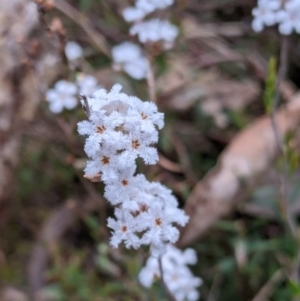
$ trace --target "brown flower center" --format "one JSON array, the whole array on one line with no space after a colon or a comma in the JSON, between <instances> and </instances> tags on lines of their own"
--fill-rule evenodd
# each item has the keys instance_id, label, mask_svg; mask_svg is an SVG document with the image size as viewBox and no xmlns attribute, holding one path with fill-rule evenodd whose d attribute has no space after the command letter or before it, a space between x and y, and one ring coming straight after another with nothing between
<instances>
[{"instance_id":1,"label":"brown flower center","mask_svg":"<svg viewBox=\"0 0 300 301\"><path fill-rule=\"evenodd\" d=\"M106 165L109 164L110 160L110 158L106 156L103 156L101 160L101 162L104 164L102 165Z\"/></svg>"},{"instance_id":2,"label":"brown flower center","mask_svg":"<svg viewBox=\"0 0 300 301\"><path fill-rule=\"evenodd\" d=\"M97 131L95 132L102 134L106 129L107 128L103 125L99 126L97 126Z\"/></svg>"},{"instance_id":3,"label":"brown flower center","mask_svg":"<svg viewBox=\"0 0 300 301\"><path fill-rule=\"evenodd\" d=\"M121 230L123 233L127 232L127 226L123 225L121 228Z\"/></svg>"},{"instance_id":4,"label":"brown flower center","mask_svg":"<svg viewBox=\"0 0 300 301\"><path fill-rule=\"evenodd\" d=\"M141 212L146 212L148 210L148 206L145 204L140 204L139 208L140 206L140 209Z\"/></svg>"},{"instance_id":5,"label":"brown flower center","mask_svg":"<svg viewBox=\"0 0 300 301\"><path fill-rule=\"evenodd\" d=\"M133 139L132 144L133 149L138 149L140 146L140 142L138 140L134 140Z\"/></svg>"},{"instance_id":6,"label":"brown flower center","mask_svg":"<svg viewBox=\"0 0 300 301\"><path fill-rule=\"evenodd\" d=\"M149 117L142 112L141 115L142 119L144 120L148 118Z\"/></svg>"},{"instance_id":7,"label":"brown flower center","mask_svg":"<svg viewBox=\"0 0 300 301\"><path fill-rule=\"evenodd\" d=\"M122 124L120 125L115 127L115 131L125 132L123 131L125 131L124 126L124 124Z\"/></svg>"},{"instance_id":8,"label":"brown flower center","mask_svg":"<svg viewBox=\"0 0 300 301\"><path fill-rule=\"evenodd\" d=\"M123 186L127 186L128 185L128 181L126 180L122 180L121 182Z\"/></svg>"},{"instance_id":9,"label":"brown flower center","mask_svg":"<svg viewBox=\"0 0 300 301\"><path fill-rule=\"evenodd\" d=\"M155 224L158 226L161 226L162 222L160 218L158 218L155 220Z\"/></svg>"}]
</instances>

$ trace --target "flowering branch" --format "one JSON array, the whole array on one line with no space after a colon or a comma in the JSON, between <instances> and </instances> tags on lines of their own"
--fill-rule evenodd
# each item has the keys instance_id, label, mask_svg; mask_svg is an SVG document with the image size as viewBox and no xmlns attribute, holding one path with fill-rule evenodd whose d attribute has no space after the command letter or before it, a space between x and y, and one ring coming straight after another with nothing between
<instances>
[{"instance_id":1,"label":"flowering branch","mask_svg":"<svg viewBox=\"0 0 300 301\"><path fill-rule=\"evenodd\" d=\"M115 208L115 218L108 218L108 227L112 229L111 245L116 248L123 241L127 248L138 248L142 245L149 245L152 255L157 257L165 253L167 244L177 242L179 235L179 231L174 225L184 226L189 219L182 210L178 208L178 202L167 188L158 183L149 183L142 174L134 175L137 167L135 162L138 157L142 158L146 164L155 164L158 160L157 151L152 145L158 141L158 130L164 126L163 114L158 112L155 104L150 102L143 102L136 97L130 96L120 92L122 87L116 84L109 93L103 88L94 93L92 97L83 97L84 107L89 108L88 121L78 122L78 130L80 134L86 136L85 151L89 158L85 170L86 178L100 180L105 184L105 191L104 195Z\"/></svg>"}]
</instances>

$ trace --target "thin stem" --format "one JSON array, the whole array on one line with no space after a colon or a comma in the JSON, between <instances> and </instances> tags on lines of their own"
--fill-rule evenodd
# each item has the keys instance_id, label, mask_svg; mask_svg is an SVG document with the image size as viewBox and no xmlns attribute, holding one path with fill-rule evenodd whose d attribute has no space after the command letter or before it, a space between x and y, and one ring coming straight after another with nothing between
<instances>
[{"instance_id":1,"label":"thin stem","mask_svg":"<svg viewBox=\"0 0 300 301\"><path fill-rule=\"evenodd\" d=\"M280 98L280 86L281 84L284 80L286 76L288 61L288 37L284 36L283 39L281 48L280 59L280 64L277 78L276 87L276 91L272 106L271 117L272 125L275 135L279 150L280 150L282 155L284 155L284 142L279 132L278 127L276 120L276 111L279 104Z\"/></svg>"},{"instance_id":2,"label":"thin stem","mask_svg":"<svg viewBox=\"0 0 300 301\"><path fill-rule=\"evenodd\" d=\"M159 267L162 285L170 301L177 301L177 300L170 290L169 289L166 283L165 282L164 277L164 273L162 263L162 257L160 256L158 260L159 263Z\"/></svg>"},{"instance_id":3,"label":"thin stem","mask_svg":"<svg viewBox=\"0 0 300 301\"><path fill-rule=\"evenodd\" d=\"M288 185L287 181L288 175L288 163L286 159L286 156L284 139L279 131L277 122L276 117L276 111L279 104L280 98L280 86L284 80L286 76L288 63L288 37L283 35L280 57L280 64L277 78L276 87L276 91L274 99L272 106L271 117L271 121L274 133L278 148L282 156L283 162L283 173L279 177L280 182L281 198L281 203L283 212L288 226L294 238L298 241L296 232L296 228L288 206Z\"/></svg>"},{"instance_id":4,"label":"thin stem","mask_svg":"<svg viewBox=\"0 0 300 301\"><path fill-rule=\"evenodd\" d=\"M151 101L155 103L157 102L156 91L155 79L154 72L152 66L152 60L150 57L148 60L149 62L149 66L147 74L147 80L148 90L149 96Z\"/></svg>"}]
</instances>

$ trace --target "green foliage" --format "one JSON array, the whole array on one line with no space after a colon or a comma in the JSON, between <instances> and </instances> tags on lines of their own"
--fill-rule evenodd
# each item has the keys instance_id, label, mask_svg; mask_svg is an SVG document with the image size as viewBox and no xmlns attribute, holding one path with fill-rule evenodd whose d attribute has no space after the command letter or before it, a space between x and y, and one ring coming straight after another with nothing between
<instances>
[{"instance_id":1,"label":"green foliage","mask_svg":"<svg viewBox=\"0 0 300 301\"><path fill-rule=\"evenodd\" d=\"M120 271L116 274L112 273L114 265L116 270L120 269L110 260L108 252L102 250L108 249L102 245L99 245L99 253L95 253L89 260L95 261L97 265L89 268L86 266L87 260L85 251L74 252L68 261L64 261L60 253L56 254L56 258L57 262L52 269L48 271L47 278L52 279L52 283L46 287L43 291L45 295L53 297L58 301L65 301L72 300L76 301L107 300L144 300L143 292L137 283L136 279L131 278L128 274L121 275Z\"/></svg>"}]
</instances>

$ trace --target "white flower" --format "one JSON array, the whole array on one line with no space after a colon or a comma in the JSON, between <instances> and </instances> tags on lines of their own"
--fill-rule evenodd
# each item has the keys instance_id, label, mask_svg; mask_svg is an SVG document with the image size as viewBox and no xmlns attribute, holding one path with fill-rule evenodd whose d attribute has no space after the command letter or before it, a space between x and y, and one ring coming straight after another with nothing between
<instances>
[{"instance_id":1,"label":"white flower","mask_svg":"<svg viewBox=\"0 0 300 301\"><path fill-rule=\"evenodd\" d=\"M152 12L158 9L164 9L173 4L174 2L174 0L137 0L136 3L136 7L146 12L147 14Z\"/></svg>"},{"instance_id":2,"label":"white flower","mask_svg":"<svg viewBox=\"0 0 300 301\"><path fill-rule=\"evenodd\" d=\"M159 267L158 259L153 257L149 257L146 263L146 265L140 272L138 276L139 282L145 287L150 288L155 280L156 278L160 278L160 274Z\"/></svg>"},{"instance_id":3,"label":"white flower","mask_svg":"<svg viewBox=\"0 0 300 301\"><path fill-rule=\"evenodd\" d=\"M293 32L294 28L297 33L300 33L300 1L298 0L290 0L285 3L284 7L285 8L278 12L277 17L279 23L279 32L284 35L289 35Z\"/></svg>"},{"instance_id":4,"label":"white flower","mask_svg":"<svg viewBox=\"0 0 300 301\"><path fill-rule=\"evenodd\" d=\"M140 241L138 237L135 233L138 225L136 219L132 216L130 212L124 211L125 210L116 209L115 214L118 219L117 220L111 219L113 218L108 218L108 227L114 230L111 240L111 243L113 247L117 248L119 244L123 241L124 241L127 248L132 247L136 249L140 246Z\"/></svg>"},{"instance_id":5,"label":"white flower","mask_svg":"<svg viewBox=\"0 0 300 301\"><path fill-rule=\"evenodd\" d=\"M141 20L145 17L146 13L144 10L136 7L127 7L123 12L123 16L125 20L125 21L129 22L138 21L136 20Z\"/></svg>"},{"instance_id":6,"label":"white flower","mask_svg":"<svg viewBox=\"0 0 300 301\"><path fill-rule=\"evenodd\" d=\"M72 41L68 41L70 42L67 42L65 48L65 52L67 59L71 61L79 59L83 54L83 50L81 46L77 43Z\"/></svg>"},{"instance_id":7,"label":"white flower","mask_svg":"<svg viewBox=\"0 0 300 301\"><path fill-rule=\"evenodd\" d=\"M151 165L156 164L158 160L158 156L156 148L150 146L153 144L157 142L158 140L158 135L156 131L150 133L142 132L138 129L137 131L133 131L128 135L128 139L126 144L125 147L125 153L128 152L132 154L137 157L139 157L138 156L142 158L146 164Z\"/></svg>"},{"instance_id":8,"label":"white flower","mask_svg":"<svg viewBox=\"0 0 300 301\"><path fill-rule=\"evenodd\" d=\"M188 253L193 253L193 258L192 263L182 260L182 257L186 257L186 251L182 251L178 249L172 245L168 245L166 253L162 257L162 266L164 281L170 291L178 301L194 301L198 300L200 295L197 289L202 283L201 278L195 277L193 275L187 266L187 264L195 264L197 261L195 250L189 249ZM149 257L147 261L145 266L140 272L138 276L140 283L144 286L148 288L151 286L156 279L161 277L159 266L158 259L153 257Z\"/></svg>"},{"instance_id":9,"label":"white flower","mask_svg":"<svg viewBox=\"0 0 300 301\"><path fill-rule=\"evenodd\" d=\"M113 112L110 116L105 115L105 111L104 110L100 110L98 111L92 111L92 113L89 119L89 121L83 121L78 123L78 131L80 135L86 135L100 139L103 135L107 133L107 131L112 131L115 127L123 123L122 115L117 112ZM98 144L102 141L101 140L97 140L94 144Z\"/></svg>"},{"instance_id":10,"label":"white flower","mask_svg":"<svg viewBox=\"0 0 300 301\"><path fill-rule=\"evenodd\" d=\"M115 170L111 167L116 164L116 159L117 159L115 155L111 156L110 151L102 151L102 153L99 153L99 158L95 158L91 160L87 161L87 164L84 170L86 176L92 177L98 174L102 175L101 176L101 180L103 177L103 172L106 178L112 179L117 177Z\"/></svg>"},{"instance_id":11,"label":"white flower","mask_svg":"<svg viewBox=\"0 0 300 301\"><path fill-rule=\"evenodd\" d=\"M162 129L164 125L164 114L157 111L157 106L152 102L137 102L135 106L135 110L140 114L138 115L141 119L142 128L146 131L147 129L152 128L152 124L158 127L158 129ZM129 112L129 115L131 115L131 112Z\"/></svg>"},{"instance_id":12,"label":"white flower","mask_svg":"<svg viewBox=\"0 0 300 301\"><path fill-rule=\"evenodd\" d=\"M130 42L125 42L112 48L112 54L114 62L113 68L117 70L122 69L128 74L135 79L141 79L146 78L149 67L149 63L147 59L143 56L142 51L140 47Z\"/></svg>"},{"instance_id":13,"label":"white flower","mask_svg":"<svg viewBox=\"0 0 300 301\"><path fill-rule=\"evenodd\" d=\"M178 207L178 203L176 199L172 194L170 189L169 189L157 182L151 182L150 184L145 187L147 193L151 194L151 195L155 196L158 201L166 206L174 208L176 208Z\"/></svg>"},{"instance_id":14,"label":"white flower","mask_svg":"<svg viewBox=\"0 0 300 301\"><path fill-rule=\"evenodd\" d=\"M146 78L148 70L149 70L149 64L148 60L144 57L141 57L137 59L136 60L124 63L123 68L124 71L133 78L139 80Z\"/></svg>"},{"instance_id":15,"label":"white flower","mask_svg":"<svg viewBox=\"0 0 300 301\"><path fill-rule=\"evenodd\" d=\"M185 225L188 220L188 218L182 211L177 208L167 207L169 206L164 207L161 203L155 202L149 209L147 212L143 213L143 220L147 220L147 226L148 228L144 234L141 240L143 244L150 244L152 256L156 257L162 255L165 251L166 243L174 243L178 240L179 234L179 230L173 225L176 223L183 225Z\"/></svg>"},{"instance_id":16,"label":"white flower","mask_svg":"<svg viewBox=\"0 0 300 301\"><path fill-rule=\"evenodd\" d=\"M174 0L137 0L135 6L126 8L123 12L123 16L124 18L127 22L131 22L141 20L148 14L153 12L158 9L164 9L174 3Z\"/></svg>"},{"instance_id":17,"label":"white flower","mask_svg":"<svg viewBox=\"0 0 300 301\"><path fill-rule=\"evenodd\" d=\"M168 252L163 256L165 261L170 262L177 265L192 265L197 263L197 255L194 249L190 248L186 249L187 250L182 251L178 249L173 245L168 245Z\"/></svg>"},{"instance_id":18,"label":"white flower","mask_svg":"<svg viewBox=\"0 0 300 301\"><path fill-rule=\"evenodd\" d=\"M98 82L96 78L90 75L85 75L87 74L80 73L77 77L77 84L79 87L79 94L87 96L92 96L95 92L101 88L98 84Z\"/></svg>"},{"instance_id":19,"label":"white flower","mask_svg":"<svg viewBox=\"0 0 300 301\"><path fill-rule=\"evenodd\" d=\"M49 103L49 107L52 112L54 113L58 113L62 112L64 108L71 110L72 109L76 107L77 103L76 92L77 94L77 86L74 84L70 82L64 80L60 80L55 84L54 88L47 91L46 95L46 99Z\"/></svg>"},{"instance_id":20,"label":"white flower","mask_svg":"<svg viewBox=\"0 0 300 301\"><path fill-rule=\"evenodd\" d=\"M197 263L197 256L195 250L194 250L190 248L187 249L183 252L181 257L180 258L181 262L185 264L189 264L192 265Z\"/></svg>"},{"instance_id":21,"label":"white flower","mask_svg":"<svg viewBox=\"0 0 300 301\"><path fill-rule=\"evenodd\" d=\"M119 63L124 63L136 60L137 59L142 56L142 52L140 48L140 47L133 43L129 42L124 42L112 48L112 54L114 62Z\"/></svg>"},{"instance_id":22,"label":"white flower","mask_svg":"<svg viewBox=\"0 0 300 301\"><path fill-rule=\"evenodd\" d=\"M109 200L112 205L117 205L122 203L125 204L130 203L139 192L138 186L139 182L136 177L133 176L135 172L135 164L125 169L117 172L117 179L107 184L105 188L105 192L104 196ZM139 208L137 204L133 204L135 208ZM131 205L132 211L134 209Z\"/></svg>"},{"instance_id":23,"label":"white flower","mask_svg":"<svg viewBox=\"0 0 300 301\"><path fill-rule=\"evenodd\" d=\"M271 26L277 23L277 12L280 7L282 1L278 0L258 0L257 8L256 6L252 11L254 18L252 22L252 27L254 31L258 32L262 31L265 25L267 26Z\"/></svg>"},{"instance_id":24,"label":"white flower","mask_svg":"<svg viewBox=\"0 0 300 301\"><path fill-rule=\"evenodd\" d=\"M187 267L182 267L179 269L177 268L169 272L164 275L164 279L167 284L168 282L168 287L175 297L177 301L183 301L187 300L190 301L194 301L199 300L200 295L196 288L202 284L202 280L198 277L194 277L190 271Z\"/></svg>"},{"instance_id":25,"label":"white flower","mask_svg":"<svg viewBox=\"0 0 300 301\"><path fill-rule=\"evenodd\" d=\"M112 88L110 92L108 92L104 89L100 89L96 91L93 95L93 96L88 98L88 102L90 106L90 109L94 112L98 112L102 110L106 111L106 115L108 115L115 111L116 112L123 114L127 112L127 111L130 106L131 105L127 104L129 100L129 96L123 93L120 93L122 86L118 84L117 84L112 87Z\"/></svg>"},{"instance_id":26,"label":"white flower","mask_svg":"<svg viewBox=\"0 0 300 301\"><path fill-rule=\"evenodd\" d=\"M159 41L163 42L164 46L169 47L174 41L178 34L178 28L170 23L169 21L157 19L153 19L151 20L134 24L130 30L130 34L133 35L137 34L140 42L142 43L153 42L159 42Z\"/></svg>"}]
</instances>

